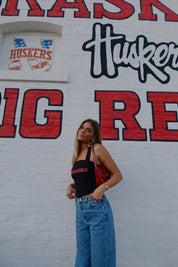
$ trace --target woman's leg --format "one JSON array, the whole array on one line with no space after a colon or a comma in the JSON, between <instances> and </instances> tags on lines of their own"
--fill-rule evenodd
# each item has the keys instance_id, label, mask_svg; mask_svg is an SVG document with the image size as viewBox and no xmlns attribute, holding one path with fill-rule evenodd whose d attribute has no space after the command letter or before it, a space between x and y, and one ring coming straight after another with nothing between
<instances>
[{"instance_id":1,"label":"woman's leg","mask_svg":"<svg viewBox=\"0 0 178 267\"><path fill-rule=\"evenodd\" d=\"M90 231L89 227L86 223L83 211L82 203L76 203L76 235L77 249L76 258L75 267L91 267L91 250L90 235Z\"/></svg>"},{"instance_id":2,"label":"woman's leg","mask_svg":"<svg viewBox=\"0 0 178 267\"><path fill-rule=\"evenodd\" d=\"M101 202L96 202L91 200L90 204L91 212L93 212L93 218L91 222L92 223L90 228L91 242L91 262L92 262L91 266L94 267L114 267L116 266L116 262L115 239L115 235L113 217L111 208L105 196L104 196Z\"/></svg>"}]
</instances>

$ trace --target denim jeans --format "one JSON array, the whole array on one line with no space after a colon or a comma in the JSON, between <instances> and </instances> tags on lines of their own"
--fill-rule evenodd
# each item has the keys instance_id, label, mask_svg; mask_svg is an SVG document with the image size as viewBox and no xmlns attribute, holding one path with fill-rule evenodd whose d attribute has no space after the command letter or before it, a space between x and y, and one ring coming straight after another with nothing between
<instances>
[{"instance_id":1,"label":"denim jeans","mask_svg":"<svg viewBox=\"0 0 178 267\"><path fill-rule=\"evenodd\" d=\"M112 211L109 203L107 199L104 195L100 202L95 202L91 196L80 198L76 198L76 231L77 249L75 267L115 267L116 265L115 237L114 225Z\"/></svg>"}]
</instances>

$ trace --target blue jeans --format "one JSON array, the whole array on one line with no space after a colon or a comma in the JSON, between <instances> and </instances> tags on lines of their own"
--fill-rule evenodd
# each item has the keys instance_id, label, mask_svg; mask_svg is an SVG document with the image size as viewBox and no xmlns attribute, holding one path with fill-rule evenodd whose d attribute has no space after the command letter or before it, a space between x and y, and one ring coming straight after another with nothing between
<instances>
[{"instance_id":1,"label":"blue jeans","mask_svg":"<svg viewBox=\"0 0 178 267\"><path fill-rule=\"evenodd\" d=\"M76 198L76 227L77 251L76 258L75 267L115 267L116 265L115 237L114 225L112 211L109 203L106 197L104 195L100 202L95 202L90 195L89 197Z\"/></svg>"}]
</instances>

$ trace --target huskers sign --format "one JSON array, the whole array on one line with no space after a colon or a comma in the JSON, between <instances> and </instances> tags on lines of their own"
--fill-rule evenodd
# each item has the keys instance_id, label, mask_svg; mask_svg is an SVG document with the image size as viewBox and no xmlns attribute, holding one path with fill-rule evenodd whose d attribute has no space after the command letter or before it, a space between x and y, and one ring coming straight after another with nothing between
<instances>
[{"instance_id":1,"label":"huskers sign","mask_svg":"<svg viewBox=\"0 0 178 267\"><path fill-rule=\"evenodd\" d=\"M142 35L136 37L136 41L130 42L126 41L126 36L122 34L115 34L113 31L113 27L111 24L103 25L96 22L93 27L92 39L83 44L83 51L91 51L91 76L94 78L98 78L104 75L109 78L116 78L119 74L119 67L129 67L137 71L139 80L143 83L147 81L147 75L149 74L154 76L159 82L164 83L168 83L170 79L170 76L166 70L167 65L172 69L178 71L178 45L173 42L167 43L163 42L158 44L152 42L148 42L147 37Z\"/></svg>"}]
</instances>

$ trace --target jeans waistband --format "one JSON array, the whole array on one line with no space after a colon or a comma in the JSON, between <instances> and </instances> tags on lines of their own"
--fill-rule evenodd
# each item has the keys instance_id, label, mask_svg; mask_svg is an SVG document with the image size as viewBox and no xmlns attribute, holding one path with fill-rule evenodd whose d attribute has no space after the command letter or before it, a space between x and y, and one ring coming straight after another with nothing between
<instances>
[{"instance_id":1,"label":"jeans waistband","mask_svg":"<svg viewBox=\"0 0 178 267\"><path fill-rule=\"evenodd\" d=\"M93 200L94 201L92 197L91 196L87 196L85 197L78 197L80 198L75 197L75 199L76 203L80 202L81 204L81 202L86 203L89 201ZM103 198L105 198L105 195L103 195Z\"/></svg>"},{"instance_id":2,"label":"jeans waistband","mask_svg":"<svg viewBox=\"0 0 178 267\"><path fill-rule=\"evenodd\" d=\"M75 197L75 201L78 202L89 202L87 201L92 199L92 197L91 196L88 196L84 197L77 197L79 198Z\"/></svg>"}]
</instances>

